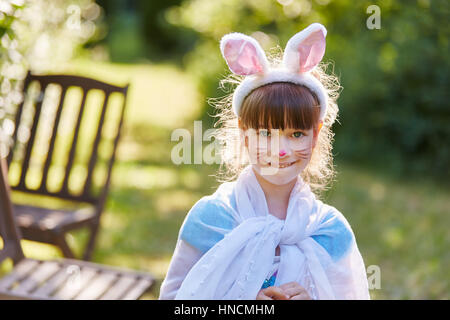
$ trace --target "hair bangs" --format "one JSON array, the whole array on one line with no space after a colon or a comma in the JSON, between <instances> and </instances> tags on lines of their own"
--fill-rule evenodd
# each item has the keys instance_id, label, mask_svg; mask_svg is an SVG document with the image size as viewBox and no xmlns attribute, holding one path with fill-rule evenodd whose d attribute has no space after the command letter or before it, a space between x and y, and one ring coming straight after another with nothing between
<instances>
[{"instance_id":1,"label":"hair bangs","mask_svg":"<svg viewBox=\"0 0 450 320\"><path fill-rule=\"evenodd\" d=\"M304 130L308 130L317 125L319 119L320 109L319 103L317 97L307 88L303 86L286 82L277 82L265 85L255 89L245 98L241 111L241 123L245 128L262 129L260 128L285 130L286 128L290 128Z\"/></svg>"}]
</instances>

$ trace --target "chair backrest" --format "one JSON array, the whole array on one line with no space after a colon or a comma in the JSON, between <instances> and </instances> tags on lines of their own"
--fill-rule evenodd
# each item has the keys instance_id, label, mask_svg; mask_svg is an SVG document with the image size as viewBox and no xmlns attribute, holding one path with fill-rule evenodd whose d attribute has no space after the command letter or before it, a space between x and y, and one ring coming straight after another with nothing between
<instances>
[{"instance_id":1,"label":"chair backrest","mask_svg":"<svg viewBox=\"0 0 450 320\"><path fill-rule=\"evenodd\" d=\"M10 258L16 263L25 257L21 248L20 241L21 236L14 219L12 205L10 197L10 190L7 179L7 173L6 160L0 157L0 236L3 242L3 248L0 249L0 265L5 259Z\"/></svg>"},{"instance_id":2,"label":"chair backrest","mask_svg":"<svg viewBox=\"0 0 450 320\"><path fill-rule=\"evenodd\" d=\"M12 132L12 144L7 159L10 172L14 166L17 171L17 180L10 179L10 185L13 190L70 200L91 203L97 205L105 201L110 181L111 172L123 122L128 86L120 87L85 77L66 75L33 75L28 71L24 84L24 99L18 107ZM91 90L103 92L103 101L97 104L99 110L96 115L85 108L88 94ZM68 90L75 88L81 89L81 102L74 105L73 100L68 98ZM97 166L102 173L103 181L98 186L95 192L93 186L94 170ZM122 96L123 101L115 108L111 106L110 96L117 94ZM80 187L77 191L69 190L69 178L78 180ZM109 152L108 156L102 158L100 167L99 147ZM49 173L53 167L57 173L51 176L60 178L49 182ZM59 136L69 137L65 143L56 143ZM86 155L83 160L78 161L76 155L82 151ZM108 121L109 125L105 126L105 119L108 113L112 114ZM33 94L33 83L37 83L37 94ZM52 94L49 88L56 89L60 94ZM28 178L31 174L34 185L30 186ZM39 168L30 174L30 167ZM42 136L37 144L37 135ZM64 117L65 112L68 116ZM39 183L39 174L41 178Z\"/></svg>"}]
</instances>

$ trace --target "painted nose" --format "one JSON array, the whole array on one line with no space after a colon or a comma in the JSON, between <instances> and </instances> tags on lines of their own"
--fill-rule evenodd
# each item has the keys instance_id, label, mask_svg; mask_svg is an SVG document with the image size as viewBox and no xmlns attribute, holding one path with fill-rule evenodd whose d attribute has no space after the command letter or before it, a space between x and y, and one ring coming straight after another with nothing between
<instances>
[{"instance_id":1,"label":"painted nose","mask_svg":"<svg viewBox=\"0 0 450 320\"><path fill-rule=\"evenodd\" d=\"M279 155L281 157L285 156L286 155L286 151L284 150L280 150Z\"/></svg>"}]
</instances>

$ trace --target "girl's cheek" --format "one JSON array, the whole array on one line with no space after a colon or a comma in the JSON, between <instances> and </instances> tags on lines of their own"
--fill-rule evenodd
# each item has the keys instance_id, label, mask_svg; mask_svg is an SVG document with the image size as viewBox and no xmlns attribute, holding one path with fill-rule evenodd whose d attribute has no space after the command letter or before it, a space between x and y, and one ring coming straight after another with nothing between
<instances>
[{"instance_id":1,"label":"girl's cheek","mask_svg":"<svg viewBox=\"0 0 450 320\"><path fill-rule=\"evenodd\" d=\"M248 154L250 158L250 162L255 165L258 161L258 153L260 153L258 150L258 145L255 140L250 137L247 136L246 139L246 147Z\"/></svg>"},{"instance_id":2,"label":"girl's cheek","mask_svg":"<svg viewBox=\"0 0 450 320\"><path fill-rule=\"evenodd\" d=\"M290 146L293 151L294 152L298 152L311 151L313 146L313 140L311 135L310 135L300 139L298 140L300 141L292 141L290 144Z\"/></svg>"}]
</instances>

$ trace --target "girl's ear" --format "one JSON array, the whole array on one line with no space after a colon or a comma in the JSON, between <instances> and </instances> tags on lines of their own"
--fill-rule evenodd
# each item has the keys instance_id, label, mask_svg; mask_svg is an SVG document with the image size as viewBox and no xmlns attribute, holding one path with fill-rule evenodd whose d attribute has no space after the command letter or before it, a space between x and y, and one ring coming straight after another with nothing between
<instances>
[{"instance_id":1,"label":"girl's ear","mask_svg":"<svg viewBox=\"0 0 450 320\"><path fill-rule=\"evenodd\" d=\"M318 23L314 23L295 35L288 41L285 50L283 60L284 65L290 70L292 70L297 73L303 73L312 70L323 58L325 51L326 44L325 39L327 32L324 26Z\"/></svg>"},{"instance_id":2,"label":"girl's ear","mask_svg":"<svg viewBox=\"0 0 450 320\"><path fill-rule=\"evenodd\" d=\"M318 133L319 133L323 125L323 121L321 121L323 120L319 121L317 132Z\"/></svg>"},{"instance_id":3,"label":"girl's ear","mask_svg":"<svg viewBox=\"0 0 450 320\"><path fill-rule=\"evenodd\" d=\"M313 128L313 148L315 148L318 138L320 131L323 125L323 121L319 121L318 126L317 124L317 128Z\"/></svg>"},{"instance_id":4,"label":"girl's ear","mask_svg":"<svg viewBox=\"0 0 450 320\"><path fill-rule=\"evenodd\" d=\"M226 61L229 68L232 72L238 75L248 75L264 73L268 70L269 64L266 56L263 50L257 41L253 38L240 33L231 33L226 35L221 39L220 48L223 56Z\"/></svg>"},{"instance_id":5,"label":"girl's ear","mask_svg":"<svg viewBox=\"0 0 450 320\"><path fill-rule=\"evenodd\" d=\"M247 131L243 128L239 127L239 130L241 142L246 147L248 147L248 140Z\"/></svg>"},{"instance_id":6,"label":"girl's ear","mask_svg":"<svg viewBox=\"0 0 450 320\"><path fill-rule=\"evenodd\" d=\"M244 133L247 129L246 126L243 124L242 123L240 116L238 119L238 128L242 130Z\"/></svg>"}]
</instances>

